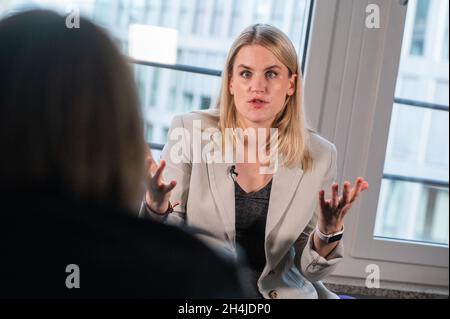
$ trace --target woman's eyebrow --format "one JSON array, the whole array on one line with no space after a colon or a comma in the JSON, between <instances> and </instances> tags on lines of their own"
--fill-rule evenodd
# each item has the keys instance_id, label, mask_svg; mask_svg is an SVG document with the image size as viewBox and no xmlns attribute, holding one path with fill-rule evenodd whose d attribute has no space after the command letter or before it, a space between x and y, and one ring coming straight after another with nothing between
<instances>
[{"instance_id":1,"label":"woman's eyebrow","mask_svg":"<svg viewBox=\"0 0 450 319\"><path fill-rule=\"evenodd\" d=\"M238 65L238 68L243 68L251 70L254 70L252 68L243 64Z\"/></svg>"},{"instance_id":2,"label":"woman's eyebrow","mask_svg":"<svg viewBox=\"0 0 450 319\"><path fill-rule=\"evenodd\" d=\"M273 65L268 67L264 70L275 69L276 68L280 69L282 68L278 65Z\"/></svg>"},{"instance_id":3,"label":"woman's eyebrow","mask_svg":"<svg viewBox=\"0 0 450 319\"><path fill-rule=\"evenodd\" d=\"M243 64L238 65L238 68L244 68L249 70L253 70L252 68ZM264 69L267 70L276 68L280 69L282 68L278 65L274 65L270 66Z\"/></svg>"}]
</instances>

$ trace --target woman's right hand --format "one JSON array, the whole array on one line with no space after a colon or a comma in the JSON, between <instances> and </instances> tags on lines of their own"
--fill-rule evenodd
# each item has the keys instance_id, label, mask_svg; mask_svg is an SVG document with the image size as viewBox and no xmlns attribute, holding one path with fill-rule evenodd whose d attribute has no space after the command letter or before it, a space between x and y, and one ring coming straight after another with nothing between
<instances>
[{"instance_id":1,"label":"woman's right hand","mask_svg":"<svg viewBox=\"0 0 450 319\"><path fill-rule=\"evenodd\" d=\"M166 165L166 162L162 159L159 167L149 152L146 161L147 172L146 177L146 195L145 199L147 204L152 211L157 214L163 215L167 211L169 207L169 203L171 192L176 185L176 181L174 180L167 184L163 180L163 172ZM171 207L175 207L181 203L177 202Z\"/></svg>"}]
</instances>

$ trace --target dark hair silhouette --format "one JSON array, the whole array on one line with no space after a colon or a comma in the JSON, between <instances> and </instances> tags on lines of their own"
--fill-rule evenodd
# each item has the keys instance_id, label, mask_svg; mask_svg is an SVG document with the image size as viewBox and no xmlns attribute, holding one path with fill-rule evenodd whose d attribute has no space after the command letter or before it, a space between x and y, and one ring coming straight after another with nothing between
<instances>
[{"instance_id":1,"label":"dark hair silhouette","mask_svg":"<svg viewBox=\"0 0 450 319\"><path fill-rule=\"evenodd\" d=\"M144 145L143 130L133 76L126 61L109 37L97 26L81 17L79 29L66 28L66 18L54 12L42 10L33 10L5 18L0 21L0 147L2 154L0 169L0 191L39 191L57 192L91 200L105 200L128 208L138 200L140 180L144 175Z\"/></svg>"}]
</instances>

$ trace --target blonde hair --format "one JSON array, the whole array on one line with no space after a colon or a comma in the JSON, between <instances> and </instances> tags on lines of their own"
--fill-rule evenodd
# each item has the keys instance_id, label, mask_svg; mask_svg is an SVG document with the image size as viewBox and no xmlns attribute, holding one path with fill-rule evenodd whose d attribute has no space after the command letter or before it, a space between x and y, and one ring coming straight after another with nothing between
<instances>
[{"instance_id":1,"label":"blonde hair","mask_svg":"<svg viewBox=\"0 0 450 319\"><path fill-rule=\"evenodd\" d=\"M229 88L229 83L233 69L235 59L237 54L242 47L249 45L259 45L271 51L289 70L289 76L296 74L297 76L295 94L286 98L285 106L281 112L276 116L273 126L278 129L278 152L281 156L284 165L288 167L302 167L305 171L311 169L312 165L312 160L309 150L309 134L304 112L302 88L302 76L297 55L295 48L289 38L280 30L270 25L264 24L254 24L244 30L233 43L227 57L222 77L222 83L218 100L216 106L220 111L219 127L223 136L225 136L225 128L239 128L236 108L233 97L230 93ZM236 143L235 139L232 143Z\"/></svg>"}]
</instances>

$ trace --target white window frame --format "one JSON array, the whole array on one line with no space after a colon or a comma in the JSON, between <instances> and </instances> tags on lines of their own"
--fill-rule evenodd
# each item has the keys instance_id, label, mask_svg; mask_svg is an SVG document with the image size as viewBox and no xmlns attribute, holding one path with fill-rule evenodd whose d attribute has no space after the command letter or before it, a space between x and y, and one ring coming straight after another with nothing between
<instances>
[{"instance_id":1,"label":"white window frame","mask_svg":"<svg viewBox=\"0 0 450 319\"><path fill-rule=\"evenodd\" d=\"M407 8L404 4L405 0L316 0L311 30L307 65L305 75L305 103L309 121L311 126L336 145L338 152L338 182L342 185L344 180L352 181L359 176L365 177L370 183L370 188L360 198L346 217L346 231L344 242L346 249L345 257L333 276L366 279L366 267L370 264L379 265L381 281L407 283L448 288L449 278L448 261L449 255L448 246L430 245L399 241L377 240L373 238L373 233L382 178L392 109L400 59ZM365 25L367 4L376 4L380 9L380 29L368 29Z\"/></svg>"}]
</instances>

